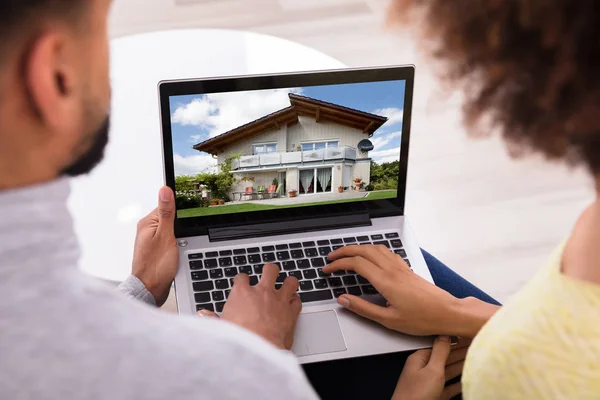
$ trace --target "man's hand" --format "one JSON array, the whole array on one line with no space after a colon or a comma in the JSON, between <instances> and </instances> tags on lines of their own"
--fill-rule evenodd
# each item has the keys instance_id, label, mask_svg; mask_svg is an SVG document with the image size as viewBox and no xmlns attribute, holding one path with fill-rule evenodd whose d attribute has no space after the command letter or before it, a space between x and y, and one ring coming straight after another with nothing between
<instances>
[{"instance_id":1,"label":"man's hand","mask_svg":"<svg viewBox=\"0 0 600 400\"><path fill-rule=\"evenodd\" d=\"M460 381L445 387L446 382L461 375L463 369L465 356L470 342L466 341L460 343L451 350L450 337L442 336L437 338L432 349L422 350L415 352L407 359L393 396L392 400L448 400L461 393L462 388Z\"/></svg>"},{"instance_id":2,"label":"man's hand","mask_svg":"<svg viewBox=\"0 0 600 400\"><path fill-rule=\"evenodd\" d=\"M245 274L240 274L235 277L234 285L223 311L221 318L254 332L279 348L290 350L293 344L295 327L302 308L301 300L297 292L299 285L298 279L289 276L279 290L275 289L276 280L280 271L275 264L266 264L263 268L262 280L254 287L249 286L249 277ZM207 311L201 311L197 314L201 316L218 317L215 313Z\"/></svg>"},{"instance_id":3,"label":"man's hand","mask_svg":"<svg viewBox=\"0 0 600 400\"><path fill-rule=\"evenodd\" d=\"M178 250L174 234L174 220L176 211L174 194L169 187L162 187L159 194L159 207L138 222L134 253L132 273L143 282L155 299L159 308L167 301L171 285L176 275L178 264Z\"/></svg>"},{"instance_id":4,"label":"man's hand","mask_svg":"<svg viewBox=\"0 0 600 400\"><path fill-rule=\"evenodd\" d=\"M412 272L400 256L392 253L386 246L355 245L341 248L330 254L329 259L334 261L322 270L329 275L339 270L349 270L357 272L365 278L381 293L388 303L388 307L381 307L357 296L343 295L338 298L338 303L361 316L375 321L390 329L413 335L422 336L443 334L472 338L498 308L475 299L458 299Z\"/></svg>"}]
</instances>

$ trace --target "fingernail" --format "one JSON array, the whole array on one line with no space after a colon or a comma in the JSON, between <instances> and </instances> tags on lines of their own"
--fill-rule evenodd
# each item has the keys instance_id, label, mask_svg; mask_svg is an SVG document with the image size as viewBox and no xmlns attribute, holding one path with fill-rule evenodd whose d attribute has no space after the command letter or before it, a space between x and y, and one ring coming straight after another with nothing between
<instances>
[{"instance_id":1,"label":"fingernail","mask_svg":"<svg viewBox=\"0 0 600 400\"><path fill-rule=\"evenodd\" d=\"M344 307L347 308L349 308L350 304L349 298L341 296L343 297L338 298L338 303Z\"/></svg>"},{"instance_id":2,"label":"fingernail","mask_svg":"<svg viewBox=\"0 0 600 400\"><path fill-rule=\"evenodd\" d=\"M160 201L164 202L168 202L172 201L172 192L170 188L168 187L162 187L159 193L159 197Z\"/></svg>"},{"instance_id":3,"label":"fingernail","mask_svg":"<svg viewBox=\"0 0 600 400\"><path fill-rule=\"evenodd\" d=\"M208 311L206 310L202 310L198 312L197 315L202 317L211 316L213 315Z\"/></svg>"},{"instance_id":4,"label":"fingernail","mask_svg":"<svg viewBox=\"0 0 600 400\"><path fill-rule=\"evenodd\" d=\"M445 336L438 336L437 340L444 342L449 342L451 337L443 335Z\"/></svg>"}]
</instances>

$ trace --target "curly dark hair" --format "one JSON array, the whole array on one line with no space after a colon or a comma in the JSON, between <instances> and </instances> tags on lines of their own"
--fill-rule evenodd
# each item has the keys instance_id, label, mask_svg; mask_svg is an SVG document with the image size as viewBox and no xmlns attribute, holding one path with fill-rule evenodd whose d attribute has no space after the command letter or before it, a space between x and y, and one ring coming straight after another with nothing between
<instances>
[{"instance_id":1,"label":"curly dark hair","mask_svg":"<svg viewBox=\"0 0 600 400\"><path fill-rule=\"evenodd\" d=\"M584 162L594 174L600 173L600 1L592 0L393 0L391 7L391 21L419 19L423 46L428 46L434 58L439 61L445 79L464 88L466 98L464 108L465 120L471 131L482 126L498 130L508 143L511 154L521 155L531 150L541 151L549 159L565 159L572 163Z\"/></svg>"}]
</instances>

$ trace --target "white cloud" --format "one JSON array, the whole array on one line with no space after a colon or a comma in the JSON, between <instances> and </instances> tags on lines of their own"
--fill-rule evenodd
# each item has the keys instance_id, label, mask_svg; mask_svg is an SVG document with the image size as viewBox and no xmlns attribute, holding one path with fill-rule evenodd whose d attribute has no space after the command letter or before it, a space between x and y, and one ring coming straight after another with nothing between
<instances>
[{"instance_id":1,"label":"white cloud","mask_svg":"<svg viewBox=\"0 0 600 400\"><path fill-rule=\"evenodd\" d=\"M199 134L195 135L191 135L189 141L196 144L202 141L205 137L205 135Z\"/></svg>"},{"instance_id":2,"label":"white cloud","mask_svg":"<svg viewBox=\"0 0 600 400\"><path fill-rule=\"evenodd\" d=\"M195 155L184 157L178 154L174 154L174 167L176 176L185 175L194 175L208 171L216 171L217 167L217 160L210 155L205 154Z\"/></svg>"},{"instance_id":3,"label":"white cloud","mask_svg":"<svg viewBox=\"0 0 600 400\"><path fill-rule=\"evenodd\" d=\"M290 106L288 94L293 93L300 94L302 89L279 89L275 90L209 94L195 99L188 103L180 105L172 115L172 121L181 125L196 126L208 131L209 137L213 137Z\"/></svg>"},{"instance_id":4,"label":"white cloud","mask_svg":"<svg viewBox=\"0 0 600 400\"><path fill-rule=\"evenodd\" d=\"M395 132L383 133L377 133L370 139L374 146L375 151L381 149L387 145L393 140L401 137L402 133L401 131L393 131Z\"/></svg>"},{"instance_id":5,"label":"white cloud","mask_svg":"<svg viewBox=\"0 0 600 400\"><path fill-rule=\"evenodd\" d=\"M390 108L384 108L373 111L373 114L387 117L388 119L386 125L393 125L399 123L403 121L404 110L402 109L392 107Z\"/></svg>"},{"instance_id":6,"label":"white cloud","mask_svg":"<svg viewBox=\"0 0 600 400\"><path fill-rule=\"evenodd\" d=\"M393 148L387 150L375 151L369 152L369 157L379 164L389 162L398 161L400 154L400 148Z\"/></svg>"}]
</instances>

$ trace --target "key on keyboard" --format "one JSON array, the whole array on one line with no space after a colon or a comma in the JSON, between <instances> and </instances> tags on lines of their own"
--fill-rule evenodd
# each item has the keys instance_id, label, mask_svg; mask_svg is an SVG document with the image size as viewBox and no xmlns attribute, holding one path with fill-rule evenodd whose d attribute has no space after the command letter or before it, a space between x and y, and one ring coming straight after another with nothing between
<instances>
[{"instance_id":1,"label":"key on keyboard","mask_svg":"<svg viewBox=\"0 0 600 400\"><path fill-rule=\"evenodd\" d=\"M322 291L317 291L303 292L299 293L300 296L303 303L318 301L321 301L333 299L333 296L331 290L320 290Z\"/></svg>"}]
</instances>

